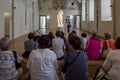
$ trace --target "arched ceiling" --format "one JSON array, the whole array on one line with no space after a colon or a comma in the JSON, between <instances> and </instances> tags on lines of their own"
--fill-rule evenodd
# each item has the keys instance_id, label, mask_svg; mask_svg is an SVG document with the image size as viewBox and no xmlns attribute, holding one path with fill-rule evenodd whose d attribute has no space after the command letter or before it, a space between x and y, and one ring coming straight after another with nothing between
<instances>
[{"instance_id":1,"label":"arched ceiling","mask_svg":"<svg viewBox=\"0 0 120 80\"><path fill-rule=\"evenodd\" d=\"M61 9L65 9L66 7L66 3L69 2L73 2L74 4L72 5L76 4L79 9L80 7L80 3L84 0L50 0L52 1L52 5L54 5L53 8L56 9L60 8ZM30 3L35 2L38 4L39 8L40 11L41 9L41 4L47 1L50 1L48 0L23 0L25 4L26 7L31 7L33 5ZM22 0L20 0L20 1L21 1Z\"/></svg>"},{"instance_id":2,"label":"arched ceiling","mask_svg":"<svg viewBox=\"0 0 120 80\"><path fill-rule=\"evenodd\" d=\"M54 5L53 8L56 9L60 8L61 9L65 9L65 6L68 1L70 1L76 4L79 9L80 7L80 2L81 4L82 0L50 0L52 1L52 5ZM47 0L38 0L39 10L41 10L41 4L44 2L49 1Z\"/></svg>"}]
</instances>

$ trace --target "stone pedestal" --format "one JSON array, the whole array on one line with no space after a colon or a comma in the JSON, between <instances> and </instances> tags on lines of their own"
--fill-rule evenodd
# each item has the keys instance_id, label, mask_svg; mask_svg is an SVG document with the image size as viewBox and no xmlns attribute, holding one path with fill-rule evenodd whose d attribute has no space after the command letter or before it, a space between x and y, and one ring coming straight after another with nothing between
<instances>
[{"instance_id":1,"label":"stone pedestal","mask_svg":"<svg viewBox=\"0 0 120 80\"><path fill-rule=\"evenodd\" d=\"M57 30L59 30L64 32L64 27L57 27Z\"/></svg>"}]
</instances>

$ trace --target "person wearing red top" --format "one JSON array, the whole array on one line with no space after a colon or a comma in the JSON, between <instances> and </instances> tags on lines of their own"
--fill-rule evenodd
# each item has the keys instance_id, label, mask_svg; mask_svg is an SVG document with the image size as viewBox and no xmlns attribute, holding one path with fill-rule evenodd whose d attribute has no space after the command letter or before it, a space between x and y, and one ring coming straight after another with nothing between
<instances>
[{"instance_id":1,"label":"person wearing red top","mask_svg":"<svg viewBox=\"0 0 120 80\"><path fill-rule=\"evenodd\" d=\"M105 33L104 35L105 37L105 41L103 42L102 53L103 53L103 51L107 49L109 47L112 49L113 50L117 49L115 47L115 40L111 38L111 33L107 32L109 33ZM102 54L102 58L103 56L104 54ZM108 43L107 45L107 40L108 42ZM108 46L108 44L109 44L109 46Z\"/></svg>"}]
</instances>

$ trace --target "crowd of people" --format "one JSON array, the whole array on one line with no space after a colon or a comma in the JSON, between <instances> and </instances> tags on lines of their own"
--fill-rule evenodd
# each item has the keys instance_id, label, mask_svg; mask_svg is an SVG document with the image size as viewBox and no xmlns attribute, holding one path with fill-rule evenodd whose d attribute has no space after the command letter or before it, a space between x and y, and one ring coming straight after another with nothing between
<instances>
[{"instance_id":1,"label":"crowd of people","mask_svg":"<svg viewBox=\"0 0 120 80\"><path fill-rule=\"evenodd\" d=\"M64 36L64 32L57 29L54 36L54 33L50 31L48 34L41 34L37 33L37 35L35 35L36 33L37 32L33 33L32 32L28 34L28 40L25 41L24 44L25 51L23 52L22 56L20 56L14 51L12 51L9 49L10 45L10 41L8 37L3 37L5 38L0 39L0 80L17 80L20 74L19 75L20 71L18 69L18 65L24 61L24 59L27 59L26 69L27 68L29 72L29 76L31 80L58 80L62 79L69 80L87 80L89 79L88 66L88 60L97 60L104 59L105 61L103 65L102 66L106 72L108 72L111 80L120 80L120 76L119 72L120 72L119 68L120 64L120 37L116 37L118 38L116 40L112 39L111 34L112 33L105 33L105 40L103 41L101 41L96 32L92 32L90 39L85 32L81 33L81 36L77 35L76 31L74 30L70 32L67 38ZM67 66L66 72L62 73L63 66L64 68L66 64ZM107 53L103 53L109 48L112 50ZM17 59L14 54L14 52L17 56ZM62 78L59 77L63 76L62 77Z\"/></svg>"}]
</instances>

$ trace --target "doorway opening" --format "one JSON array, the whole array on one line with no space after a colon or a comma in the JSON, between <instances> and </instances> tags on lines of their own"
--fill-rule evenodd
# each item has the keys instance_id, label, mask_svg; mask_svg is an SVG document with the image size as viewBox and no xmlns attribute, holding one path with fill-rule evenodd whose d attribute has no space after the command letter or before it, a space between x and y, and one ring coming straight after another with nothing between
<instances>
[{"instance_id":1,"label":"doorway opening","mask_svg":"<svg viewBox=\"0 0 120 80\"><path fill-rule=\"evenodd\" d=\"M39 28L42 29L46 29L47 27L47 16L45 15L40 15L39 20Z\"/></svg>"},{"instance_id":2,"label":"doorway opening","mask_svg":"<svg viewBox=\"0 0 120 80\"><path fill-rule=\"evenodd\" d=\"M10 13L6 12L4 14L4 26L5 30L4 28L5 35L6 37L10 37Z\"/></svg>"},{"instance_id":3,"label":"doorway opening","mask_svg":"<svg viewBox=\"0 0 120 80\"><path fill-rule=\"evenodd\" d=\"M78 15L74 15L73 18L73 29L79 29L81 25L80 18L80 16Z\"/></svg>"}]
</instances>

